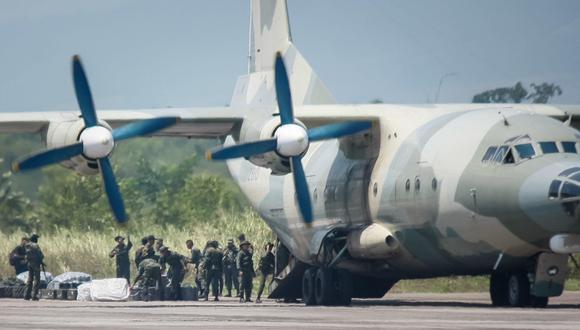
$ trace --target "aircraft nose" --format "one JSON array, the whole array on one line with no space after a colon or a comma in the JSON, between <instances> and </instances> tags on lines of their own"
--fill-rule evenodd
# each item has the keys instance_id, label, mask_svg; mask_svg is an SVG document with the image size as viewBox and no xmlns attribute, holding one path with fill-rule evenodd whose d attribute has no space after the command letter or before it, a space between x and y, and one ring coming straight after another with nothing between
<instances>
[{"instance_id":1,"label":"aircraft nose","mask_svg":"<svg viewBox=\"0 0 580 330\"><path fill-rule=\"evenodd\" d=\"M531 175L525 180L520 189L520 205L524 212L533 219L554 229L563 230L562 226L567 224L578 223L580 219L580 164L559 163L550 165Z\"/></svg>"}]
</instances>

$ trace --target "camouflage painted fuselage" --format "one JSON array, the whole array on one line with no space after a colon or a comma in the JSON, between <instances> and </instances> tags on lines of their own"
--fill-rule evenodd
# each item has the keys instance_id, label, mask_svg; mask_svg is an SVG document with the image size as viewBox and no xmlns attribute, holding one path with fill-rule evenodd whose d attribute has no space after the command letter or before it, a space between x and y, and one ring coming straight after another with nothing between
<instances>
[{"instance_id":1,"label":"camouflage painted fuselage","mask_svg":"<svg viewBox=\"0 0 580 330\"><path fill-rule=\"evenodd\" d=\"M295 201L293 181L289 175L272 175L269 169L256 166L244 159L228 162L232 175L261 215L295 256L311 264L320 244L319 238L331 228L354 228L373 223L380 223L391 231L401 244L399 254L384 260L358 260L352 271L390 278L409 278L459 274L483 274L491 272L502 254L500 266L504 269L521 267L528 257L549 249L548 241L553 235L563 233L580 233L580 222L561 203L548 197L549 185L565 170L580 165L580 155L573 153L558 152L544 155L536 144L535 157L521 160L517 155L507 161L490 162L481 160L490 146L513 145L524 140L533 144L543 141L578 141L578 131L554 119L515 109L475 106L466 110L459 110L455 107L370 105L352 107L362 118L374 118L373 141L378 152L371 157L350 157L338 140L312 144L303 159L314 209L315 221L311 228L304 225L300 218ZM301 111L307 123L309 108Z\"/></svg>"}]
</instances>

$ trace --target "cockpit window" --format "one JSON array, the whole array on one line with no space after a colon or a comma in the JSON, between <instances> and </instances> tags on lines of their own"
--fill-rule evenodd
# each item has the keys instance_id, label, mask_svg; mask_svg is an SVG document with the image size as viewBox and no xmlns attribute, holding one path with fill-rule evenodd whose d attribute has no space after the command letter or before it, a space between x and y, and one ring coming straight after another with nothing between
<instances>
[{"instance_id":1,"label":"cockpit window","mask_svg":"<svg viewBox=\"0 0 580 330\"><path fill-rule=\"evenodd\" d=\"M528 143L524 144L516 145L515 148L517 151L521 159L529 159L534 157L535 155L535 151L533 147L530 143Z\"/></svg>"},{"instance_id":2,"label":"cockpit window","mask_svg":"<svg viewBox=\"0 0 580 330\"><path fill-rule=\"evenodd\" d=\"M511 164L515 163L514 153L512 148L509 148L509 151L508 149L507 154L503 161L504 164Z\"/></svg>"},{"instance_id":3,"label":"cockpit window","mask_svg":"<svg viewBox=\"0 0 580 330\"><path fill-rule=\"evenodd\" d=\"M554 199L558 197L559 191L560 186L562 182L559 180L553 180L549 188L549 197L552 199Z\"/></svg>"},{"instance_id":4,"label":"cockpit window","mask_svg":"<svg viewBox=\"0 0 580 330\"><path fill-rule=\"evenodd\" d=\"M539 142L541 149L544 154L557 153L559 152L555 142L554 142L548 141L550 142Z\"/></svg>"},{"instance_id":5,"label":"cockpit window","mask_svg":"<svg viewBox=\"0 0 580 330\"><path fill-rule=\"evenodd\" d=\"M576 147L576 143L575 142L565 141L567 142L562 142L562 146L565 153L577 153Z\"/></svg>"},{"instance_id":6,"label":"cockpit window","mask_svg":"<svg viewBox=\"0 0 580 330\"><path fill-rule=\"evenodd\" d=\"M493 160L496 162L501 163L503 160L508 150L508 146L500 146Z\"/></svg>"},{"instance_id":7,"label":"cockpit window","mask_svg":"<svg viewBox=\"0 0 580 330\"><path fill-rule=\"evenodd\" d=\"M570 182L564 182L561 192L561 198L577 197L580 196L580 187L577 185Z\"/></svg>"},{"instance_id":8,"label":"cockpit window","mask_svg":"<svg viewBox=\"0 0 580 330\"><path fill-rule=\"evenodd\" d=\"M482 159L483 162L490 161L495 154L497 147L493 146L488 148Z\"/></svg>"}]
</instances>

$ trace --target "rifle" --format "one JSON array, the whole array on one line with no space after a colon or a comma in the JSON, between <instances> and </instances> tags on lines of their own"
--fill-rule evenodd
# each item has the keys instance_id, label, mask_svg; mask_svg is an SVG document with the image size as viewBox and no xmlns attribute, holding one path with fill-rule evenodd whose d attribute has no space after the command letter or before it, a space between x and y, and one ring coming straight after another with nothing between
<instances>
[{"instance_id":1,"label":"rifle","mask_svg":"<svg viewBox=\"0 0 580 330\"><path fill-rule=\"evenodd\" d=\"M45 277L45 282L46 280L48 285L48 279L46 273L45 267L46 265L45 266L44 262L41 263L41 268Z\"/></svg>"}]
</instances>

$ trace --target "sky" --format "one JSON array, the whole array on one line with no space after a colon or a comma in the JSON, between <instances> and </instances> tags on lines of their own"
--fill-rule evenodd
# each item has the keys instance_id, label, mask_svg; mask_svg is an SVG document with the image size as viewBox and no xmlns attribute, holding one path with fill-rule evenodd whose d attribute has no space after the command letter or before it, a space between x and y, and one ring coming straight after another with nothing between
<instances>
[{"instance_id":1,"label":"sky","mask_svg":"<svg viewBox=\"0 0 580 330\"><path fill-rule=\"evenodd\" d=\"M293 41L340 103L365 103L377 98L389 103L466 103L477 93L492 88L512 85L519 81L529 83L552 82L562 86L563 94L551 103L580 104L580 0L487 0L483 1L447 0L429 1L391 0L289 0L288 4ZM236 79L247 71L249 2L244 0L215 0L209 1L101 0L97 1L55 0L15 1L0 0L0 112L77 110L71 79L70 64L72 55L81 54L98 109L127 109L199 106L222 106L229 103ZM437 88L442 77L443 82L437 99Z\"/></svg>"}]
</instances>

